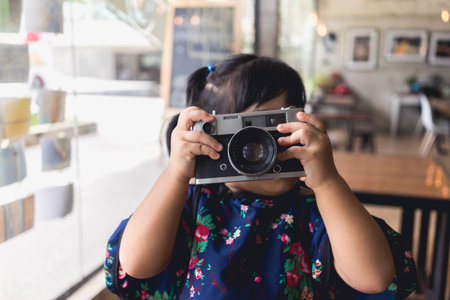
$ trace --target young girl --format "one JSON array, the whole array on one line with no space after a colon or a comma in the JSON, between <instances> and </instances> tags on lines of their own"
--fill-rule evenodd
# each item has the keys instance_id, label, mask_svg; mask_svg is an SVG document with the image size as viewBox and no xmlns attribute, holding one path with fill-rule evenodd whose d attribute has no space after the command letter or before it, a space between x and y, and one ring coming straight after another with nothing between
<instances>
[{"instance_id":1,"label":"young girl","mask_svg":"<svg viewBox=\"0 0 450 300\"><path fill-rule=\"evenodd\" d=\"M214 109L218 114L249 111L271 110L290 106L303 107L305 103L305 90L298 73L279 60L251 55L234 55L215 65L202 68L193 73L188 80L187 95L188 107L172 120L168 130L170 158L167 166L142 202L130 218L122 222L109 240L105 265L107 287L124 299L401 299L411 293L415 287L415 266L409 250L403 248L400 236L381 220L371 216L363 207L335 168L330 143L324 124L313 115L301 112L297 114L298 121L279 125L278 132L291 134L277 141L281 146L291 146L277 157L281 160L293 158L299 159L306 173L304 181L295 178L223 183L201 186L192 185L196 155L208 155L212 160L226 154L221 144L208 134L189 129L197 121L214 121L214 116L209 113Z\"/></svg>"}]
</instances>

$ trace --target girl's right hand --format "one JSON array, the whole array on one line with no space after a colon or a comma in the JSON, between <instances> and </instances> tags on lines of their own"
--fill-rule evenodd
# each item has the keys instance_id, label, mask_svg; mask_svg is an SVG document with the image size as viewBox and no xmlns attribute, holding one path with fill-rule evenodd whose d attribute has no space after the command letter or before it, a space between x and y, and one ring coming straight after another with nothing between
<instances>
[{"instance_id":1,"label":"girl's right hand","mask_svg":"<svg viewBox=\"0 0 450 300\"><path fill-rule=\"evenodd\" d=\"M183 110L180 114L177 125L174 129L171 136L171 152L167 170L177 179L187 183L194 175L195 164L196 156L201 155L207 155L212 159L217 160L219 157L219 153L223 148L221 144L211 136L201 131L191 131L190 128L198 121L210 122L215 119L214 115L208 113L198 107L192 106Z\"/></svg>"}]
</instances>

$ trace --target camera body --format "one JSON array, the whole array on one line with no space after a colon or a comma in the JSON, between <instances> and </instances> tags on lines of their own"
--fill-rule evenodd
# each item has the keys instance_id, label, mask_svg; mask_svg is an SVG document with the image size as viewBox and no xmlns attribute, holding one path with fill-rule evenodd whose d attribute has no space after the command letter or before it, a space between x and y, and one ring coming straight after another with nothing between
<instances>
[{"instance_id":1,"label":"camera body","mask_svg":"<svg viewBox=\"0 0 450 300\"><path fill-rule=\"evenodd\" d=\"M301 177L306 175L298 159L290 159L282 162L277 159L277 154L287 149L287 147L280 146L277 141L279 137L290 135L280 133L276 128L278 124L297 121L296 114L303 110L299 108L290 107L277 110L261 111L216 115L214 122L196 122L191 130L204 132L214 137L223 147L218 160L213 160L209 156L201 155L196 157L195 180L196 184L208 184L226 182Z\"/></svg>"}]
</instances>

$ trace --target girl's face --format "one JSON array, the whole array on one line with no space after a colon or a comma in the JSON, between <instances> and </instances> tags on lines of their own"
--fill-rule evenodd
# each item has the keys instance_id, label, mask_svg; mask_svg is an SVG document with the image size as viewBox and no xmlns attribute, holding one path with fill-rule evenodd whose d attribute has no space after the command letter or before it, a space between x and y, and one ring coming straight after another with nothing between
<instances>
[{"instance_id":1,"label":"girl's face","mask_svg":"<svg viewBox=\"0 0 450 300\"><path fill-rule=\"evenodd\" d=\"M261 195L268 196L274 196L279 195L288 191L293 188L296 183L298 182L299 178L285 178L281 179L259 180L255 181L235 182L224 183L232 192L238 192L245 191L250 192ZM259 111L280 109L282 107L287 107L287 92L285 92L280 95L258 106L255 103L245 110L246 112L253 111Z\"/></svg>"}]
</instances>

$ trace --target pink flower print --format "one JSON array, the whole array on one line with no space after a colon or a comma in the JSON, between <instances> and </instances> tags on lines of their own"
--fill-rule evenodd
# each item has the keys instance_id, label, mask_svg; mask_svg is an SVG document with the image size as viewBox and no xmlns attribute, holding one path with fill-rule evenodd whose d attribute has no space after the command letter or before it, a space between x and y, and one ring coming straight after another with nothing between
<instances>
[{"instance_id":1,"label":"pink flower print","mask_svg":"<svg viewBox=\"0 0 450 300\"><path fill-rule=\"evenodd\" d=\"M286 244L290 242L290 239L288 235L286 234L282 234L280 238L282 242Z\"/></svg>"},{"instance_id":2,"label":"pink flower print","mask_svg":"<svg viewBox=\"0 0 450 300\"><path fill-rule=\"evenodd\" d=\"M403 271L404 273L405 271L405 273L410 271L409 267L410 266L406 265Z\"/></svg>"},{"instance_id":3,"label":"pink flower print","mask_svg":"<svg viewBox=\"0 0 450 300\"><path fill-rule=\"evenodd\" d=\"M202 272L200 268L196 268L195 273L194 271L195 279L200 279L202 276Z\"/></svg>"},{"instance_id":4,"label":"pink flower print","mask_svg":"<svg viewBox=\"0 0 450 300\"><path fill-rule=\"evenodd\" d=\"M320 269L315 269L313 274L312 276L314 279L318 279L320 277L322 270Z\"/></svg>"},{"instance_id":5,"label":"pink flower print","mask_svg":"<svg viewBox=\"0 0 450 300\"><path fill-rule=\"evenodd\" d=\"M308 290L308 288L306 285L303 290L301 295L301 299L310 300L314 299L313 298L313 292Z\"/></svg>"},{"instance_id":6,"label":"pink flower print","mask_svg":"<svg viewBox=\"0 0 450 300\"><path fill-rule=\"evenodd\" d=\"M410 251L405 251L405 257L408 259L412 259L412 256Z\"/></svg>"},{"instance_id":7,"label":"pink flower print","mask_svg":"<svg viewBox=\"0 0 450 300\"><path fill-rule=\"evenodd\" d=\"M189 265L189 269L193 269L196 264L197 264L199 259L197 258L199 257L191 257Z\"/></svg>"},{"instance_id":8,"label":"pink flower print","mask_svg":"<svg viewBox=\"0 0 450 300\"><path fill-rule=\"evenodd\" d=\"M128 284L128 281L126 281L122 284L122 288L126 288Z\"/></svg>"},{"instance_id":9,"label":"pink flower print","mask_svg":"<svg viewBox=\"0 0 450 300\"><path fill-rule=\"evenodd\" d=\"M146 291L145 290L141 290L140 299L143 300L149 299L148 298L148 296Z\"/></svg>"},{"instance_id":10,"label":"pink flower print","mask_svg":"<svg viewBox=\"0 0 450 300\"><path fill-rule=\"evenodd\" d=\"M254 280L256 283L260 283L261 281L261 277L260 276L256 276L254 279Z\"/></svg>"},{"instance_id":11,"label":"pink flower print","mask_svg":"<svg viewBox=\"0 0 450 300\"><path fill-rule=\"evenodd\" d=\"M259 219L256 219L255 221L255 225L259 226L260 224L260 223Z\"/></svg>"},{"instance_id":12,"label":"pink flower print","mask_svg":"<svg viewBox=\"0 0 450 300\"><path fill-rule=\"evenodd\" d=\"M195 295L195 288L192 286L191 285L190 292L190 296L192 299Z\"/></svg>"},{"instance_id":13,"label":"pink flower print","mask_svg":"<svg viewBox=\"0 0 450 300\"><path fill-rule=\"evenodd\" d=\"M277 228L279 224L275 222L275 223L272 224L272 229L276 229Z\"/></svg>"},{"instance_id":14,"label":"pink flower print","mask_svg":"<svg viewBox=\"0 0 450 300\"><path fill-rule=\"evenodd\" d=\"M289 286L293 288L295 288L299 283L300 276L298 272L294 269L291 270L286 272L287 276L287 281Z\"/></svg>"},{"instance_id":15,"label":"pink flower print","mask_svg":"<svg viewBox=\"0 0 450 300\"><path fill-rule=\"evenodd\" d=\"M299 266L301 270L302 271L307 274L308 274L312 271L310 271L311 268L308 262L308 260L306 254L303 254L299 256Z\"/></svg>"},{"instance_id":16,"label":"pink flower print","mask_svg":"<svg viewBox=\"0 0 450 300\"><path fill-rule=\"evenodd\" d=\"M234 240L233 237L232 238L231 236L227 238L226 243L228 245L232 244Z\"/></svg>"},{"instance_id":17,"label":"pink flower print","mask_svg":"<svg viewBox=\"0 0 450 300\"><path fill-rule=\"evenodd\" d=\"M312 277L317 280L320 276L322 271L322 266L320 260L316 260L314 265L313 268L313 272Z\"/></svg>"},{"instance_id":18,"label":"pink flower print","mask_svg":"<svg viewBox=\"0 0 450 300\"><path fill-rule=\"evenodd\" d=\"M224 237L225 236L228 234L228 230L224 228L222 228L221 233Z\"/></svg>"},{"instance_id":19,"label":"pink flower print","mask_svg":"<svg viewBox=\"0 0 450 300\"><path fill-rule=\"evenodd\" d=\"M127 274L123 269L121 265L119 265L119 270L118 270L119 272L119 276L118 274L119 279L121 279L125 278Z\"/></svg>"},{"instance_id":20,"label":"pink flower print","mask_svg":"<svg viewBox=\"0 0 450 300\"><path fill-rule=\"evenodd\" d=\"M280 219L283 220L286 218L286 214L281 214Z\"/></svg>"},{"instance_id":21,"label":"pink flower print","mask_svg":"<svg viewBox=\"0 0 450 300\"><path fill-rule=\"evenodd\" d=\"M233 235L234 240L235 239L240 236L241 231L240 231L239 227L238 229L236 229Z\"/></svg>"},{"instance_id":22,"label":"pink flower print","mask_svg":"<svg viewBox=\"0 0 450 300\"><path fill-rule=\"evenodd\" d=\"M195 234L195 238L197 242L199 242L207 240L209 234L209 230L206 226L202 225L199 225L196 230Z\"/></svg>"},{"instance_id":23,"label":"pink flower print","mask_svg":"<svg viewBox=\"0 0 450 300\"><path fill-rule=\"evenodd\" d=\"M248 205L241 205L241 211L245 212L246 214L248 211Z\"/></svg>"},{"instance_id":24,"label":"pink flower print","mask_svg":"<svg viewBox=\"0 0 450 300\"><path fill-rule=\"evenodd\" d=\"M295 242L290 249L290 254L294 254L294 253L298 255L302 255L304 253L304 249L303 248L299 242Z\"/></svg>"},{"instance_id":25,"label":"pink flower print","mask_svg":"<svg viewBox=\"0 0 450 300\"><path fill-rule=\"evenodd\" d=\"M176 276L179 277L183 275L184 274L184 270L182 269L180 269L176 271Z\"/></svg>"},{"instance_id":26,"label":"pink flower print","mask_svg":"<svg viewBox=\"0 0 450 300\"><path fill-rule=\"evenodd\" d=\"M313 232L314 229L311 223L309 223L309 226L310 232Z\"/></svg>"},{"instance_id":27,"label":"pink flower print","mask_svg":"<svg viewBox=\"0 0 450 300\"><path fill-rule=\"evenodd\" d=\"M300 268L304 273L309 274L310 272L310 266L308 263L307 257L305 253L304 254L304 249L299 242L295 242L290 249L290 253L293 254L298 255L298 259Z\"/></svg>"}]
</instances>

